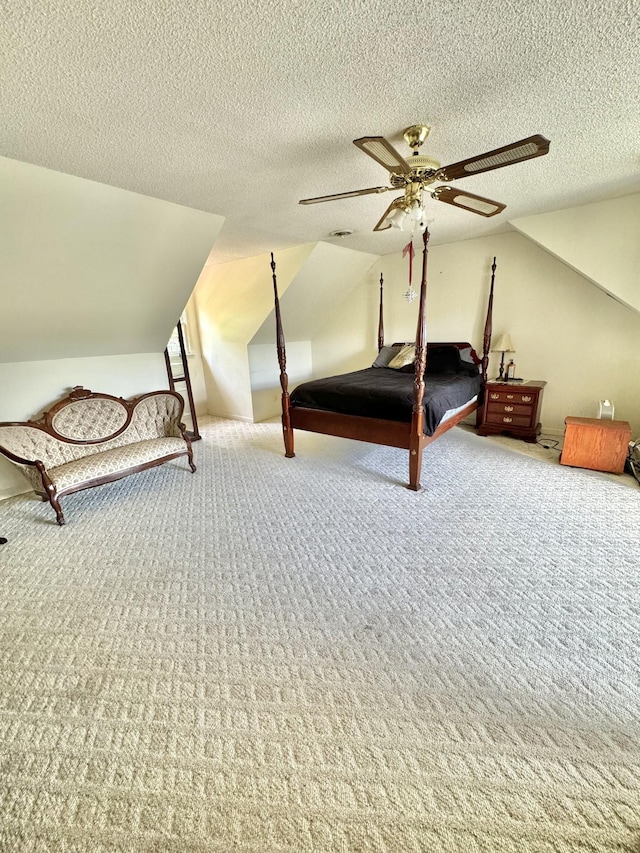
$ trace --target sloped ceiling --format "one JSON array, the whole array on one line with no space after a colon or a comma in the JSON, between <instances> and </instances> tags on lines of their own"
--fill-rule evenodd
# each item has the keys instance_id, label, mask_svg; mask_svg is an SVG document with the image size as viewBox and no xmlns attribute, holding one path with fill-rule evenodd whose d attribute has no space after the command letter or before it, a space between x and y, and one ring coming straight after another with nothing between
<instances>
[{"instance_id":1,"label":"sloped ceiling","mask_svg":"<svg viewBox=\"0 0 640 853\"><path fill-rule=\"evenodd\" d=\"M361 283L363 277L376 260L376 256L346 250L342 247L317 243L296 274L293 284L283 292L279 291L284 334L287 342L311 340L328 320L352 289ZM269 314L251 340L252 344L273 344L275 337L275 310L271 304Z\"/></svg>"},{"instance_id":2,"label":"sloped ceiling","mask_svg":"<svg viewBox=\"0 0 640 853\"><path fill-rule=\"evenodd\" d=\"M640 242L637 237L640 220L640 192L622 198L595 203L553 213L541 214L512 222L515 228L617 300L628 307L640 313Z\"/></svg>"},{"instance_id":3,"label":"sloped ceiling","mask_svg":"<svg viewBox=\"0 0 640 853\"><path fill-rule=\"evenodd\" d=\"M0 292L4 295L0 320L0 363L139 353L162 352L192 290L224 220L218 216L0 157Z\"/></svg>"},{"instance_id":4,"label":"sloped ceiling","mask_svg":"<svg viewBox=\"0 0 640 853\"><path fill-rule=\"evenodd\" d=\"M0 154L227 217L211 258L214 264L328 238L333 229L354 229L340 245L374 254L394 253L407 241L403 233L374 234L371 230L394 194L376 195L306 207L297 206L298 199L385 184L387 172L351 144L354 137L382 134L408 155L400 134L407 125L426 121L433 129L424 151L444 163L481 153L538 132L552 140L549 156L464 179L465 189L508 204L505 212L491 220L432 201L428 208L434 245L509 229L509 220L612 198L640 190L637 9L627 0L542 2L377 0L339 4L316 0L165 0L160 5L141 0L56 0L8 0L3 5L3 82L0 92Z\"/></svg>"}]
</instances>

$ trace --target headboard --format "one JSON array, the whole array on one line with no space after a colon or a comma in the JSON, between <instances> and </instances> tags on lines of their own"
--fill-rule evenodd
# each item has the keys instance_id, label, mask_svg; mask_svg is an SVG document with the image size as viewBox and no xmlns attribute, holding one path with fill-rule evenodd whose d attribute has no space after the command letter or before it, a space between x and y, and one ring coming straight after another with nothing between
<instances>
[{"instance_id":1,"label":"headboard","mask_svg":"<svg viewBox=\"0 0 640 853\"><path fill-rule=\"evenodd\" d=\"M427 357L429 349L445 346L453 346L458 348L461 353L461 360L478 365L480 365L482 361L478 356L475 350L471 344L467 342L427 342ZM391 345L400 347L408 344L412 344L415 342L396 342Z\"/></svg>"}]
</instances>

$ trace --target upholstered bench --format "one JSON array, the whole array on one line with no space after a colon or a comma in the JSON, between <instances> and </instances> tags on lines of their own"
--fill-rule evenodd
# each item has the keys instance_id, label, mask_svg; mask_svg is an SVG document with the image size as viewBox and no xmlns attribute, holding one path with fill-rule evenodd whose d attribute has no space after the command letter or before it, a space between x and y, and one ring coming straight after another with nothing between
<instances>
[{"instance_id":1,"label":"upholstered bench","mask_svg":"<svg viewBox=\"0 0 640 853\"><path fill-rule=\"evenodd\" d=\"M36 493L49 502L55 511L59 526L65 523L59 500L62 496L119 479L185 455L192 471L196 472L191 444L181 421L184 407L183 398L175 392L167 390L148 393L130 400L99 393L78 386L35 421L0 423L0 453L20 467Z\"/></svg>"}]
</instances>

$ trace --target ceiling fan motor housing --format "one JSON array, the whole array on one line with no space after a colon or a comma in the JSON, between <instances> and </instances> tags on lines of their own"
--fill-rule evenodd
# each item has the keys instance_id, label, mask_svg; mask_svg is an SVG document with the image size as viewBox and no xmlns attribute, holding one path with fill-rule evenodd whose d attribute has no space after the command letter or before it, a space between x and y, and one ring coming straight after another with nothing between
<instances>
[{"instance_id":1,"label":"ceiling fan motor housing","mask_svg":"<svg viewBox=\"0 0 640 853\"><path fill-rule=\"evenodd\" d=\"M408 163L412 172L419 176L421 176L428 172L434 172L439 169L441 164L433 158L423 155L415 154L409 158Z\"/></svg>"}]
</instances>

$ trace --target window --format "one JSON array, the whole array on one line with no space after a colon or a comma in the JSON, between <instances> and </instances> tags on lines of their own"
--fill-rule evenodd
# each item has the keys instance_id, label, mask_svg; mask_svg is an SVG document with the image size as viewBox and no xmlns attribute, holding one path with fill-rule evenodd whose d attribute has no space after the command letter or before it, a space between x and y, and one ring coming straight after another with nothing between
<instances>
[{"instance_id":1,"label":"window","mask_svg":"<svg viewBox=\"0 0 640 853\"><path fill-rule=\"evenodd\" d=\"M181 359L180 345L177 325L173 331L167 345L167 349L170 359ZM188 355L192 355L188 325L184 312L180 319L180 321L185 349L185 353Z\"/></svg>"}]
</instances>

